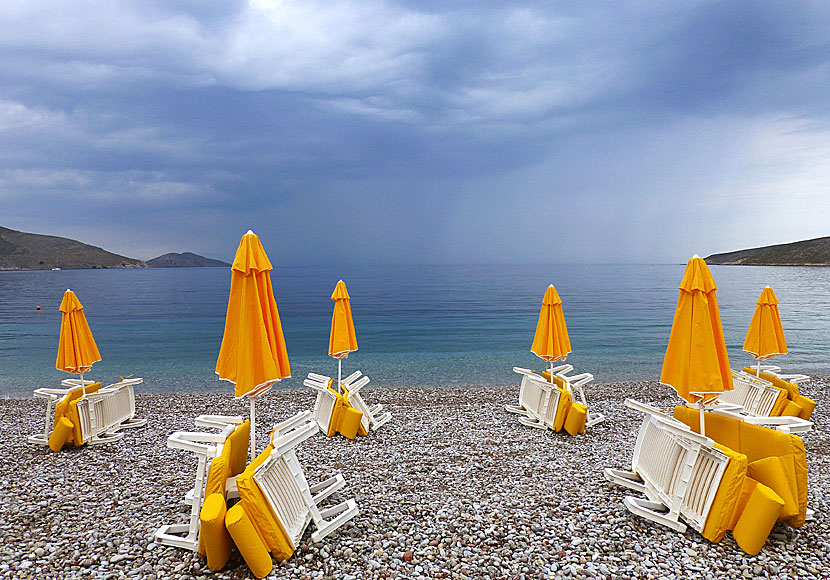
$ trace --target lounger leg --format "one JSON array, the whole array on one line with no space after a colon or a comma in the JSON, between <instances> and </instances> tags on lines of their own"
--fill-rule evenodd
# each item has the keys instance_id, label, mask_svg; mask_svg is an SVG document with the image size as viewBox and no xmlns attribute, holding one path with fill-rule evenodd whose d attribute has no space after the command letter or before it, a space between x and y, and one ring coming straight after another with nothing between
<instances>
[{"instance_id":1,"label":"lounger leg","mask_svg":"<svg viewBox=\"0 0 830 580\"><path fill-rule=\"evenodd\" d=\"M586 424L586 428L604 421L605 418L603 414L589 412Z\"/></svg>"},{"instance_id":2,"label":"lounger leg","mask_svg":"<svg viewBox=\"0 0 830 580\"><path fill-rule=\"evenodd\" d=\"M548 426L542 421L535 420L528 417L519 417L519 422L524 425L544 430L548 429Z\"/></svg>"},{"instance_id":3,"label":"lounger leg","mask_svg":"<svg viewBox=\"0 0 830 580\"><path fill-rule=\"evenodd\" d=\"M607 480L632 490L645 494L646 492L646 488L642 479L637 474L630 471L622 470L611 468L606 468L602 471Z\"/></svg>"},{"instance_id":4,"label":"lounger leg","mask_svg":"<svg viewBox=\"0 0 830 580\"><path fill-rule=\"evenodd\" d=\"M668 527L682 533L686 531L686 525L677 520L677 515L669 512L665 505L659 502L655 502L642 498L628 497L624 498L624 503L630 512Z\"/></svg>"},{"instance_id":5,"label":"lounger leg","mask_svg":"<svg viewBox=\"0 0 830 580\"><path fill-rule=\"evenodd\" d=\"M504 409L508 412L516 414L522 414L522 415L526 414L526 410L522 407L518 405L505 404Z\"/></svg>"},{"instance_id":6,"label":"lounger leg","mask_svg":"<svg viewBox=\"0 0 830 580\"><path fill-rule=\"evenodd\" d=\"M320 542L329 534L340 527L358 514L358 509L355 501L352 498L331 508L328 508L320 512L323 522L315 522L317 529L312 535L313 542Z\"/></svg>"},{"instance_id":7,"label":"lounger leg","mask_svg":"<svg viewBox=\"0 0 830 580\"><path fill-rule=\"evenodd\" d=\"M119 424L119 428L133 428L145 426L147 422L147 418L137 418L133 417L124 421Z\"/></svg>"},{"instance_id":8,"label":"lounger leg","mask_svg":"<svg viewBox=\"0 0 830 580\"><path fill-rule=\"evenodd\" d=\"M125 435L122 433L109 431L111 432L104 432L99 435L91 437L87 444L91 445L96 445L101 444L108 443L122 439Z\"/></svg>"}]
</instances>

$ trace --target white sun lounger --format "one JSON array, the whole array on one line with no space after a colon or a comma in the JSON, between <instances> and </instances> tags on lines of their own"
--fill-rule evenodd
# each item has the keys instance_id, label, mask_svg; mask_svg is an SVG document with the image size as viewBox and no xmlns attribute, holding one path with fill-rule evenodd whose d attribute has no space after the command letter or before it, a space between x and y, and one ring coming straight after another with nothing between
<instances>
[{"instance_id":1,"label":"white sun lounger","mask_svg":"<svg viewBox=\"0 0 830 580\"><path fill-rule=\"evenodd\" d=\"M110 442L122 438L121 429L145 426L147 419L135 419L135 404L134 385L142 383L143 378L130 378L101 388L94 393L88 393L76 402L81 425L82 441L75 444L79 445L87 443L92 445ZM58 401L85 385L92 385L94 381L74 379L67 379L61 382L65 389L38 388L34 392L34 396L46 402L46 413L43 433L29 436L28 442L47 446L54 424L54 409Z\"/></svg>"},{"instance_id":2,"label":"white sun lounger","mask_svg":"<svg viewBox=\"0 0 830 580\"><path fill-rule=\"evenodd\" d=\"M168 437L167 446L172 449L182 449L196 454L198 460L193 487L185 494L185 503L191 506L188 522L181 524L170 524L161 526L155 533L156 541L163 544L187 549L195 552L198 548L200 527L200 513L205 497L205 489L211 460L221 455L228 437L243 423L243 418L239 416L202 415L196 419L197 426L219 428L220 432L196 432L176 431ZM231 496L235 495L235 479L230 477L226 483L226 491L231 487Z\"/></svg>"},{"instance_id":3,"label":"white sun lounger","mask_svg":"<svg viewBox=\"0 0 830 580\"><path fill-rule=\"evenodd\" d=\"M383 404L367 405L362 398L360 391L371 380L366 376L361 376L361 371L358 370L342 380L341 385L348 397L350 405L363 413L361 420L364 428L367 432L371 429L372 431L376 430L391 420L392 416L390 411L383 412Z\"/></svg>"},{"instance_id":4,"label":"white sun lounger","mask_svg":"<svg viewBox=\"0 0 830 580\"><path fill-rule=\"evenodd\" d=\"M781 372L781 367L773 365L760 365L760 371L769 373L783 380L797 385L808 382L811 380L810 376L803 374L789 374ZM752 368L757 368L757 366L753 366Z\"/></svg>"},{"instance_id":5,"label":"white sun lounger","mask_svg":"<svg viewBox=\"0 0 830 580\"><path fill-rule=\"evenodd\" d=\"M310 411L305 411L275 426L271 437L274 448L264 462L255 469L254 479L296 548L309 522L313 521L316 528L311 537L314 542L318 542L358 514L358 509L354 500L350 499L327 508L320 508L320 504L334 493L345 486L345 481L341 473L331 476L313 486L309 486L302 467L296 456L295 450L303 442L318 432L318 427Z\"/></svg>"},{"instance_id":6,"label":"white sun lounger","mask_svg":"<svg viewBox=\"0 0 830 580\"><path fill-rule=\"evenodd\" d=\"M691 431L686 425L662 413L654 407L627 398L625 405L646 414L639 432L633 455L631 471L608 468L604 469L604 476L610 481L644 494L646 498L626 497L624 503L628 511L681 532L685 531L686 527L681 518L697 531L701 532L729 460L725 454L714 448L714 441Z\"/></svg>"},{"instance_id":7,"label":"white sun lounger","mask_svg":"<svg viewBox=\"0 0 830 580\"><path fill-rule=\"evenodd\" d=\"M313 373L309 373L307 378L303 382L304 386L314 389L317 393L313 410L313 417L320 429L324 433L328 433L330 424L337 400L337 396L329 390L330 378L325 376Z\"/></svg>"},{"instance_id":8,"label":"white sun lounger","mask_svg":"<svg viewBox=\"0 0 830 580\"><path fill-rule=\"evenodd\" d=\"M587 415L586 428L604 421L605 418L603 414L592 412L588 406L583 387L588 383L594 380L594 376L590 373L584 373L573 375L566 374L573 370L572 366L568 364L554 369L554 376L560 378L566 383L566 387L571 394L574 401L583 405L588 408Z\"/></svg>"},{"instance_id":9,"label":"white sun lounger","mask_svg":"<svg viewBox=\"0 0 830 580\"><path fill-rule=\"evenodd\" d=\"M812 422L796 416L769 416L782 392L767 381L746 373L732 371L733 390L721 393L718 397L718 403L710 407L712 412L736 418L749 423L768 426L787 433L802 433L812 430Z\"/></svg>"},{"instance_id":10,"label":"white sun lounger","mask_svg":"<svg viewBox=\"0 0 830 580\"><path fill-rule=\"evenodd\" d=\"M560 391L552 384L530 370L519 367L513 367L514 371L522 376L519 394L519 405L511 405L507 404L503 407L508 412L521 415L518 420L524 425L542 429L553 429L559 403Z\"/></svg>"}]
</instances>

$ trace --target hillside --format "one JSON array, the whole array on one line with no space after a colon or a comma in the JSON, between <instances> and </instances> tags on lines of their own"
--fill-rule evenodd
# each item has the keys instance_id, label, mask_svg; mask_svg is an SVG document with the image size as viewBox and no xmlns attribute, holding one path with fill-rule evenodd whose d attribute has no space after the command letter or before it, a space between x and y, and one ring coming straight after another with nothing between
<instances>
[{"instance_id":1,"label":"hillside","mask_svg":"<svg viewBox=\"0 0 830 580\"><path fill-rule=\"evenodd\" d=\"M71 239L54 236L27 233L0 227L0 270L49 270L54 268L71 269L142 268L147 266L143 261L123 256Z\"/></svg>"},{"instance_id":2,"label":"hillside","mask_svg":"<svg viewBox=\"0 0 830 580\"><path fill-rule=\"evenodd\" d=\"M147 261L147 267L154 268L193 267L230 267L232 264L218 260L205 257L189 252L182 253L170 253L162 255Z\"/></svg>"},{"instance_id":3,"label":"hillside","mask_svg":"<svg viewBox=\"0 0 830 580\"><path fill-rule=\"evenodd\" d=\"M708 264L719 265L743 265L820 266L830 266L830 237L824 237L796 242L710 255L704 259Z\"/></svg>"}]
</instances>

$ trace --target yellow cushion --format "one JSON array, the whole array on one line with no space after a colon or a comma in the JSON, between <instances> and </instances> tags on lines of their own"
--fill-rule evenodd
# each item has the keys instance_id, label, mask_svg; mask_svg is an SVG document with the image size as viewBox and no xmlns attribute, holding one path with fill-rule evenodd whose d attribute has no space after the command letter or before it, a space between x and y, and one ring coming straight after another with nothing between
<instances>
[{"instance_id":1,"label":"yellow cushion","mask_svg":"<svg viewBox=\"0 0 830 580\"><path fill-rule=\"evenodd\" d=\"M356 436L361 425L362 412L352 407L344 400L344 404L339 417L338 431L344 436L349 439L354 439Z\"/></svg>"},{"instance_id":2,"label":"yellow cushion","mask_svg":"<svg viewBox=\"0 0 830 580\"><path fill-rule=\"evenodd\" d=\"M733 537L742 550L753 556L759 553L777 519L784 502L778 495L765 485L758 483L753 487L742 513L733 530ZM753 482L749 478L747 482Z\"/></svg>"},{"instance_id":3,"label":"yellow cushion","mask_svg":"<svg viewBox=\"0 0 830 580\"><path fill-rule=\"evenodd\" d=\"M211 461L207 478L205 495L208 496L212 494L221 494L224 499L225 495L226 481L229 476L228 461L222 454Z\"/></svg>"},{"instance_id":4,"label":"yellow cushion","mask_svg":"<svg viewBox=\"0 0 830 580\"><path fill-rule=\"evenodd\" d=\"M334 395L336 400L334 405L326 434L328 437L332 437L336 434L342 412L342 408L344 404L343 396L329 386L327 390ZM330 379L329 385L333 382Z\"/></svg>"},{"instance_id":5,"label":"yellow cushion","mask_svg":"<svg viewBox=\"0 0 830 580\"><path fill-rule=\"evenodd\" d=\"M243 472L246 466L248 455L248 449L250 441L250 420L244 420L229 436L224 445L222 455L226 459L228 467L228 477L233 477Z\"/></svg>"},{"instance_id":6,"label":"yellow cushion","mask_svg":"<svg viewBox=\"0 0 830 580\"><path fill-rule=\"evenodd\" d=\"M792 401L788 400L785 405L781 413L781 416L792 416L797 417L803 412L803 408L798 404Z\"/></svg>"},{"instance_id":7,"label":"yellow cushion","mask_svg":"<svg viewBox=\"0 0 830 580\"><path fill-rule=\"evenodd\" d=\"M587 406L577 403L572 403L568 410L566 419L564 423L564 428L570 435L574 436L580 433L584 432L584 427L587 420Z\"/></svg>"},{"instance_id":8,"label":"yellow cushion","mask_svg":"<svg viewBox=\"0 0 830 580\"><path fill-rule=\"evenodd\" d=\"M723 537L726 531L732 528L736 508L739 504L739 500L746 475L748 459L742 454L716 443L715 448L727 455L729 460L715 495L702 531L703 537L714 542L719 542Z\"/></svg>"},{"instance_id":9,"label":"yellow cushion","mask_svg":"<svg viewBox=\"0 0 830 580\"><path fill-rule=\"evenodd\" d=\"M768 487L776 493L783 501L783 507L780 513L780 517L792 517L797 515L799 507L787 476L782 458L776 457L766 457L749 463L747 474L752 478Z\"/></svg>"},{"instance_id":10,"label":"yellow cushion","mask_svg":"<svg viewBox=\"0 0 830 580\"><path fill-rule=\"evenodd\" d=\"M201 528L200 533L200 543L203 543L208 567L214 571L221 570L225 565L230 555L231 547L231 539L225 526L226 504L224 493L214 493L207 496L200 513Z\"/></svg>"},{"instance_id":11,"label":"yellow cushion","mask_svg":"<svg viewBox=\"0 0 830 580\"><path fill-rule=\"evenodd\" d=\"M800 437L728 417L707 413L705 415L707 436L746 456L750 463L769 457L779 457L786 481L798 506L798 514L793 516L781 516L782 521L794 527L802 526L806 519L807 497L807 470L804 444ZM685 407L676 407L674 413L675 417L690 426L695 432L699 432L699 411ZM773 489L777 494L786 492L777 489Z\"/></svg>"},{"instance_id":12,"label":"yellow cushion","mask_svg":"<svg viewBox=\"0 0 830 580\"><path fill-rule=\"evenodd\" d=\"M269 445L236 479L240 501L238 505L242 505L248 517L267 548L279 562L290 558L294 551L294 545L279 520L274 514L262 492L253 477L255 471L271 454L273 446Z\"/></svg>"},{"instance_id":13,"label":"yellow cushion","mask_svg":"<svg viewBox=\"0 0 830 580\"><path fill-rule=\"evenodd\" d=\"M268 575L273 568L273 563L266 547L241 504L237 503L227 511L225 522L226 528L252 573L256 578L262 578Z\"/></svg>"},{"instance_id":14,"label":"yellow cushion","mask_svg":"<svg viewBox=\"0 0 830 580\"><path fill-rule=\"evenodd\" d=\"M816 406L816 401L808 397L801 395L799 395L794 402L799 405L800 405L802 409L798 416L803 419L809 420Z\"/></svg>"},{"instance_id":15,"label":"yellow cushion","mask_svg":"<svg viewBox=\"0 0 830 580\"><path fill-rule=\"evenodd\" d=\"M563 428L567 415L568 411L571 406L571 395L566 389L558 388L560 395L554 422L553 430L559 432Z\"/></svg>"},{"instance_id":16,"label":"yellow cushion","mask_svg":"<svg viewBox=\"0 0 830 580\"><path fill-rule=\"evenodd\" d=\"M49 437L48 441L50 449L56 452L62 449L62 448L71 436L73 429L73 424L67 417L62 417L58 421Z\"/></svg>"}]
</instances>

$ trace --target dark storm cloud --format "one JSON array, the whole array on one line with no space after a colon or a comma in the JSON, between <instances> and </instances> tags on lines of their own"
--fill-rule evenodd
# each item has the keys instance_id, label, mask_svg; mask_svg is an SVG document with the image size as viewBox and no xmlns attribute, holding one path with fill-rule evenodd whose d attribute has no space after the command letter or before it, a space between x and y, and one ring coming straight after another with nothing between
<instances>
[{"instance_id":1,"label":"dark storm cloud","mask_svg":"<svg viewBox=\"0 0 830 580\"><path fill-rule=\"evenodd\" d=\"M135 2L6 2L0 11L0 193L1 226L66 235L144 259L166 251L192 250L228 259L243 231L252 226L285 262L348 260L352 262L462 261L683 261L690 255L826 235L830 174L827 118L828 10L826 3L690 2L619 3L491 3L299 2L267 0L214 2ZM86 220L65 220L67 212L79 212ZM785 220L799 219L797 235Z\"/></svg>"}]
</instances>

